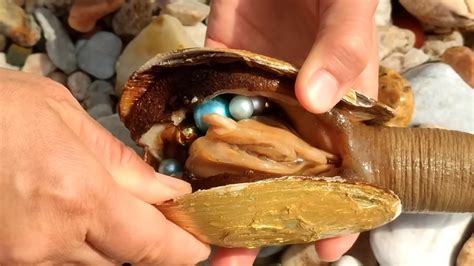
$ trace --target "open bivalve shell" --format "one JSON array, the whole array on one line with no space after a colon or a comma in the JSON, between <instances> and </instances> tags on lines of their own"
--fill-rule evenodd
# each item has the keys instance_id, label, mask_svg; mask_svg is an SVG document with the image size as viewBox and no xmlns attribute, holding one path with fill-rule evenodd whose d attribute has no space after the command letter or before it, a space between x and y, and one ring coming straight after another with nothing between
<instances>
[{"instance_id":1,"label":"open bivalve shell","mask_svg":"<svg viewBox=\"0 0 474 266\"><path fill-rule=\"evenodd\" d=\"M224 247L257 247L281 244L304 243L335 236L369 230L390 222L399 215L403 208L407 211L450 211L455 212L474 211L473 203L468 201L473 198L468 188L473 186L472 179L466 177L473 172L465 167L473 155L460 158L439 158L444 161L457 160L458 167L442 172L451 175L444 181L449 181L451 188L458 187L459 196L445 195L445 187L432 181L430 173L419 171L417 161L425 160L422 153L405 160L406 150L400 149L400 145L418 149L440 134L451 139L465 138L468 149L474 146L472 136L458 132L432 131L417 129L391 128L383 126L397 116L393 109L352 90L329 112L316 115L304 110L297 101L293 89L298 69L285 62L244 51L227 49L193 48L157 55L134 73L126 83L120 105L120 115L135 141L146 149L145 160L154 167L171 155L181 158L185 166L184 179L192 184L194 192L158 205L158 209L170 220L191 233L204 242ZM210 126L207 132L196 133L192 126L193 113L197 105L219 96L238 95L265 97L270 104L269 112L260 116L237 121L214 114L204 118ZM429 190L418 190L414 183ZM400 143L406 137L410 139L409 143Z\"/></svg>"}]
</instances>

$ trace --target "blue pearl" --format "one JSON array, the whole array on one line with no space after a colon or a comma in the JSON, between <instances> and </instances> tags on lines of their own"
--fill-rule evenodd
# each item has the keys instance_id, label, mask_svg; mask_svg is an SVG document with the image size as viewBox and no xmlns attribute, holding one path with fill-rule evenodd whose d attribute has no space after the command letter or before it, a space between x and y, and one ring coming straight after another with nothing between
<instances>
[{"instance_id":1,"label":"blue pearl","mask_svg":"<svg viewBox=\"0 0 474 266\"><path fill-rule=\"evenodd\" d=\"M230 117L228 106L228 102L223 98L218 96L212 99L202 103L197 106L194 110L194 118L196 126L202 131L207 131L209 125L201 120L204 115L212 113L216 113L223 116Z\"/></svg>"},{"instance_id":2,"label":"blue pearl","mask_svg":"<svg viewBox=\"0 0 474 266\"><path fill-rule=\"evenodd\" d=\"M254 110L254 106L252 101L250 97L244 96L239 96L241 95L237 96L236 96L230 101L229 108L230 113L234 119L239 120L250 118L253 114Z\"/></svg>"},{"instance_id":3,"label":"blue pearl","mask_svg":"<svg viewBox=\"0 0 474 266\"><path fill-rule=\"evenodd\" d=\"M181 165L180 162L175 159L164 159L166 160L162 160L159 166L158 171L160 173L171 176L179 176L182 174L183 170Z\"/></svg>"},{"instance_id":4,"label":"blue pearl","mask_svg":"<svg viewBox=\"0 0 474 266\"><path fill-rule=\"evenodd\" d=\"M261 96L254 96L250 97L252 101L254 109L254 113L255 115L259 115L263 113L263 112L266 107L266 98Z\"/></svg>"}]
</instances>

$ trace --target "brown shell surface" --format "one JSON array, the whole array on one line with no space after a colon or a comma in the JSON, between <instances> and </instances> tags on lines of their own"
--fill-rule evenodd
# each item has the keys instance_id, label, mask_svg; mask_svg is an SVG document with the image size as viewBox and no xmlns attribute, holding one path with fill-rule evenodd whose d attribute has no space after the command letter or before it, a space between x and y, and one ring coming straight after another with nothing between
<instances>
[{"instance_id":1,"label":"brown shell surface","mask_svg":"<svg viewBox=\"0 0 474 266\"><path fill-rule=\"evenodd\" d=\"M401 206L399 198L392 192L363 183L352 182L339 178L323 178L292 176L260 181L222 186L195 192L165 203L157 207L168 219L191 233L204 242L223 247L244 247L251 248L272 245L306 243L343 234L347 234L369 230L389 222L396 218L401 213Z\"/></svg>"},{"instance_id":2,"label":"brown shell surface","mask_svg":"<svg viewBox=\"0 0 474 266\"><path fill-rule=\"evenodd\" d=\"M171 121L171 112L183 107L190 108L190 104L195 100L201 101L222 91L236 89L257 91L256 94L263 93L277 93L289 102L297 103L293 90L298 69L290 64L276 59L242 50L206 48L188 48L158 55L151 59L130 76L124 87L123 93L120 104L120 116L131 132L132 137L136 140L150 128L153 124ZM393 118L396 114L392 108L363 95L351 89L343 98L336 107L348 111L355 119L369 123L382 124ZM224 71L221 76L217 75L217 71ZM202 87L195 87L198 83L202 83ZM183 99L180 103L178 99Z\"/></svg>"}]
</instances>

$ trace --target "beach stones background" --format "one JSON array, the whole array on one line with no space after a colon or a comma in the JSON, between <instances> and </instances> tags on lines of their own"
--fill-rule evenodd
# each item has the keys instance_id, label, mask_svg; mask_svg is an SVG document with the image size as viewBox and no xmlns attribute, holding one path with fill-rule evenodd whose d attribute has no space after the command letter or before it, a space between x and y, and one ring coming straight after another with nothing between
<instances>
[{"instance_id":1,"label":"beach stones background","mask_svg":"<svg viewBox=\"0 0 474 266\"><path fill-rule=\"evenodd\" d=\"M122 86L131 73L156 54L182 48L204 46L205 34L207 29L206 20L210 11L208 0L0 0L0 68L25 72L50 78L63 85L81 104L88 113L115 136L139 153L144 152L130 139L128 130L124 127L117 114L117 103L122 92ZM403 74L413 88L415 100L415 112L410 126L439 127L474 133L474 59L473 0L464 1L460 0L422 1L401 1L380 0L376 13L380 64ZM447 214L436 216L404 215L400 220L373 231L371 237L361 238L352 250L370 250L370 259L376 257L379 263L387 265L402 265L436 263L455 263L459 251L453 245L463 246L465 225L471 217ZM259 256L259 261L267 262L271 259L284 265L330 265L319 260L312 245L297 245L284 247L272 247L263 249ZM331 265L371 265L372 261L362 260L354 251ZM458 258L465 265L472 265L472 239Z\"/></svg>"}]
</instances>

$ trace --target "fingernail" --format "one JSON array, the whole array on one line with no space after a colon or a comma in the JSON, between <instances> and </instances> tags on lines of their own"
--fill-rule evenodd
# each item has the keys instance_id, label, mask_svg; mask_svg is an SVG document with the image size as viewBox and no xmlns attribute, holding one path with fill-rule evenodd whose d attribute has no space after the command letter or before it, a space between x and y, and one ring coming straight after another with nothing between
<instances>
[{"instance_id":1,"label":"fingernail","mask_svg":"<svg viewBox=\"0 0 474 266\"><path fill-rule=\"evenodd\" d=\"M171 189L176 191L180 193L180 194L184 193L187 193L191 191L191 187L189 183L174 177L169 176L161 174L162 173L155 173L156 178L160 181L159 182Z\"/></svg>"},{"instance_id":2,"label":"fingernail","mask_svg":"<svg viewBox=\"0 0 474 266\"><path fill-rule=\"evenodd\" d=\"M315 111L322 112L326 111L333 107L335 103L335 98L338 92L339 86L338 82L335 77L325 70L322 69L315 72L308 82L307 87L308 96L311 103L315 110Z\"/></svg>"}]
</instances>

